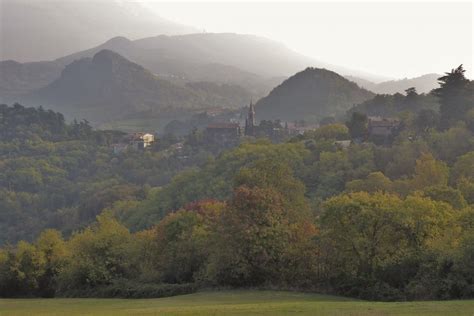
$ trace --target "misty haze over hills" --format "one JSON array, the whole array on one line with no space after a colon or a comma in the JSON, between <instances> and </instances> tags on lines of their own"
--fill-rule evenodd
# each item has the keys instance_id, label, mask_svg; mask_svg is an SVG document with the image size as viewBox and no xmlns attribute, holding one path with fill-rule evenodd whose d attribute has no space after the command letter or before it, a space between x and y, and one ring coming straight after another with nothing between
<instances>
[{"instance_id":1,"label":"misty haze over hills","mask_svg":"<svg viewBox=\"0 0 474 316\"><path fill-rule=\"evenodd\" d=\"M347 69L335 67L315 61L292 51L281 44L252 35L202 33L176 36L167 36L163 35L132 41L124 37L115 37L96 47L65 56L53 61L44 62L22 63L11 61L0 62L0 100L14 102L20 96L45 86L59 77L62 69L74 61L82 58L89 57L104 49L112 50L163 78L175 82L188 82L203 81L239 85L246 89L256 98L264 96L275 86L288 77L310 65L335 71L341 74L350 73ZM421 92L427 92L436 86L438 75L429 75L409 80L393 81L376 84L369 80L353 76L346 77L372 92L384 93L402 92L409 87L414 86Z\"/></svg>"},{"instance_id":2,"label":"misty haze over hills","mask_svg":"<svg viewBox=\"0 0 474 316\"><path fill-rule=\"evenodd\" d=\"M430 91L438 86L438 81L436 80L442 76L439 74L428 74L414 78L406 78L399 80L392 80L376 83L360 78L352 76L346 76L346 78L356 83L360 86L373 92L380 94L390 94L401 93L407 89L412 87L416 87L418 93L429 93Z\"/></svg>"},{"instance_id":3,"label":"misty haze over hills","mask_svg":"<svg viewBox=\"0 0 474 316\"><path fill-rule=\"evenodd\" d=\"M360 75L374 80L381 78L358 71L324 63L298 54L276 42L254 36L242 36L235 34L194 34L184 37L166 37L157 35L196 33L196 29L168 21L158 16L138 3L119 1L51 1L7 0L1 3L2 17L1 28L2 47L0 51L0 60L13 60L21 62L52 60L104 42L113 37L123 36L84 53L89 57L102 49L112 49L136 62L145 62L145 66L154 72L164 64L153 60L154 67L150 67L150 58L143 53L136 53L139 49L162 54L164 59L177 55L177 59L189 59L206 64L217 63L238 67L246 71L268 76L288 76L309 66L325 67L344 74ZM134 42L126 49L126 38L143 39ZM240 65L233 65L237 57L240 61ZM271 54L274 58L266 59L266 54ZM73 54L71 58L76 59L79 55ZM181 68L186 68L188 64L183 64ZM167 71L166 67L159 72ZM272 67L267 66L274 61ZM252 56L252 60L245 56ZM82 58L87 56L79 54ZM149 38L146 36L158 36ZM69 63L74 60L68 59Z\"/></svg>"},{"instance_id":4,"label":"misty haze over hills","mask_svg":"<svg viewBox=\"0 0 474 316\"><path fill-rule=\"evenodd\" d=\"M237 86L210 84L175 84L157 77L138 64L132 62L110 50L102 50L90 58L86 57L75 61L68 65L62 72L59 78L47 86L25 96L24 100L33 103L46 104L61 111L70 117L85 118L94 123L107 122L132 117L141 119L154 117L158 118L167 114L185 110L190 111L219 106L226 108L237 108L246 102L251 96L243 89ZM186 116L181 113L176 115Z\"/></svg>"},{"instance_id":5,"label":"misty haze over hills","mask_svg":"<svg viewBox=\"0 0 474 316\"><path fill-rule=\"evenodd\" d=\"M13 59L0 61L0 102L11 103L19 101L32 106L40 104L65 112L69 117L86 118L95 123L133 117L159 117L172 108L178 112L184 109L201 109L213 107L234 108L246 106L250 99L258 100L273 92L261 101L261 118L302 118L309 116L316 120L322 116L341 114L354 104L365 100L374 93L386 94L403 93L407 88L416 87L419 93L426 93L437 86L437 73L409 79L382 81L382 77L356 70L329 64L297 53L279 42L253 35L229 33L197 33L196 29L165 20L140 4L122 1L47 1L7 0L2 2L0 59ZM274 97L295 81L311 86L312 91L292 90L284 94L285 103ZM300 93L309 93L307 100L300 105L300 112L289 113L288 104L293 104ZM112 64L113 68L103 68L106 63ZM332 98L338 93L347 97ZM303 71L309 67L317 69ZM358 84L352 84L343 77Z\"/></svg>"},{"instance_id":6,"label":"misty haze over hills","mask_svg":"<svg viewBox=\"0 0 474 316\"><path fill-rule=\"evenodd\" d=\"M14 60L20 62L51 60L70 54L77 57L74 53L97 45L117 36L121 36L133 40L138 39L127 49L121 45L118 39L96 48L93 52L89 52L89 57L102 49L121 50L117 52L138 63L145 61L144 66L154 72L158 66L163 66L163 62L153 61L155 67L150 67L149 57L136 51L140 49L150 49L156 53L163 52L163 59L176 55L182 61L194 53L192 61L208 64L216 63L237 67L244 71L266 76L289 76L310 66L327 68L345 75L352 75L375 81L382 81L383 77L377 76L353 69L333 65L298 54L279 43L259 37L233 34L195 34L186 37L164 37L158 35L172 35L197 33L197 29L172 22L160 17L152 10L148 10L143 4L124 1L101 0L95 1L80 0L68 1L4 0L1 4L1 37L0 60ZM186 63L181 68L193 67L197 65ZM165 67L158 72L165 72L169 69ZM239 64L235 65L236 58L241 60ZM271 54L272 58L266 59L266 54ZM253 56L251 61L247 56ZM193 69L186 72L192 73Z\"/></svg>"},{"instance_id":7,"label":"misty haze over hills","mask_svg":"<svg viewBox=\"0 0 474 316\"><path fill-rule=\"evenodd\" d=\"M0 48L0 60L12 59L20 62L50 60L96 45L118 35L123 35L133 39L162 34L174 34L195 33L197 29L171 22L158 16L137 3L132 2L97 0L93 1L81 0L56 1L26 0L2 0L0 4L0 36L2 44Z\"/></svg>"}]
</instances>

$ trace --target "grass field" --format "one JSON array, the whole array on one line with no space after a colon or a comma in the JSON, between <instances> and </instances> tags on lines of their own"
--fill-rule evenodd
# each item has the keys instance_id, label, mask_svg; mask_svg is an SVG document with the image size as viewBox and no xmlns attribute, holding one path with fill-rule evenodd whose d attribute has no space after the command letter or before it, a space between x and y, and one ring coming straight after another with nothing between
<instances>
[{"instance_id":1,"label":"grass field","mask_svg":"<svg viewBox=\"0 0 474 316\"><path fill-rule=\"evenodd\" d=\"M120 299L0 299L0 316L21 315L136 315L295 315L375 315L461 315L474 316L474 300L464 301L403 302L399 303L387 303L352 300L339 297L312 294L272 291L224 291L220 292L204 292L167 298L153 299L136 299L132 300Z\"/></svg>"}]
</instances>

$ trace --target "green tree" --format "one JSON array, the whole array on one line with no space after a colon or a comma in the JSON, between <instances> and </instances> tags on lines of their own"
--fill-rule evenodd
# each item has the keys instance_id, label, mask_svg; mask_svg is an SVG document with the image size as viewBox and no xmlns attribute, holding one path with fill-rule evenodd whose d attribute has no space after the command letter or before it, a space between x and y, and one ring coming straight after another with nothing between
<instances>
[{"instance_id":1,"label":"green tree","mask_svg":"<svg viewBox=\"0 0 474 316\"><path fill-rule=\"evenodd\" d=\"M432 199L436 201L443 201L450 204L453 208L460 209L464 208L468 205L461 191L448 186L432 186L434 187L429 187L424 190L424 194Z\"/></svg>"},{"instance_id":2,"label":"green tree","mask_svg":"<svg viewBox=\"0 0 474 316\"><path fill-rule=\"evenodd\" d=\"M45 272L46 260L43 253L39 251L34 245L21 240L15 248L10 247L2 251L0 266L0 296L8 297L37 295L41 294L40 281Z\"/></svg>"},{"instance_id":3,"label":"green tree","mask_svg":"<svg viewBox=\"0 0 474 316\"><path fill-rule=\"evenodd\" d=\"M38 251L43 254L45 261L44 272L39 280L39 288L42 296L53 297L57 286L57 277L61 271L65 266L68 254L68 250L60 232L55 230L49 229L42 232L36 242L36 246Z\"/></svg>"},{"instance_id":4,"label":"green tree","mask_svg":"<svg viewBox=\"0 0 474 316\"><path fill-rule=\"evenodd\" d=\"M59 276L60 283L59 287L61 291L66 292L70 290L85 289L89 289L99 286L111 284L113 280L123 278L133 274L133 259L130 255L130 248L129 246L132 241L129 231L108 214L104 214L97 217L97 223L81 232L74 235L68 243L68 247L71 253L66 266L61 272Z\"/></svg>"},{"instance_id":5,"label":"green tree","mask_svg":"<svg viewBox=\"0 0 474 316\"><path fill-rule=\"evenodd\" d=\"M441 128L447 128L457 121L464 120L467 112L474 108L474 100L472 86L469 81L465 76L465 71L462 64L460 66L448 73L438 79L440 83L440 87L434 90L434 94L440 99Z\"/></svg>"},{"instance_id":6,"label":"green tree","mask_svg":"<svg viewBox=\"0 0 474 316\"><path fill-rule=\"evenodd\" d=\"M381 172L373 172L368 175L366 179L359 179L351 181L346 183L346 190L353 192L363 191L372 193L379 191L386 192L390 192L393 190L393 186L392 181L388 178Z\"/></svg>"},{"instance_id":7,"label":"green tree","mask_svg":"<svg viewBox=\"0 0 474 316\"><path fill-rule=\"evenodd\" d=\"M452 209L447 203L434 201L420 196L410 196L404 199L392 194L359 192L337 196L330 199L323 204L323 213L321 217L322 258L326 258L325 267L329 278L335 280L335 285L350 289L350 293L364 297L392 299L403 297L402 293L406 288L423 270L422 262L447 245L455 245L453 238L456 234L456 229L449 229L456 226ZM429 276L432 280L440 277Z\"/></svg>"},{"instance_id":8,"label":"green tree","mask_svg":"<svg viewBox=\"0 0 474 316\"><path fill-rule=\"evenodd\" d=\"M416 162L415 170L415 174L412 181L414 189L420 189L431 186L446 186L448 182L449 174L449 168L444 162L435 160L431 154L422 154Z\"/></svg>"},{"instance_id":9,"label":"green tree","mask_svg":"<svg viewBox=\"0 0 474 316\"><path fill-rule=\"evenodd\" d=\"M188 283L198 281L204 271L209 254L210 244L210 237L216 223L225 205L224 203L216 201L208 200L189 204L186 208L170 214L165 217L152 231L152 239L153 245L152 249L147 249L152 255L152 260L150 263L162 282L171 283Z\"/></svg>"},{"instance_id":10,"label":"green tree","mask_svg":"<svg viewBox=\"0 0 474 316\"><path fill-rule=\"evenodd\" d=\"M285 280L291 281L285 273L286 267L289 262L297 264L295 259L303 257L301 253L297 255L293 250L298 249L303 251L304 247L299 247L313 236L315 232L310 223L285 210L282 194L273 189L256 187L252 188L241 186L235 190L234 196L223 213L215 235L215 242L207 272L208 279L222 285L245 286L260 285L266 282L278 284Z\"/></svg>"},{"instance_id":11,"label":"green tree","mask_svg":"<svg viewBox=\"0 0 474 316\"><path fill-rule=\"evenodd\" d=\"M258 160L252 167L242 167L237 174L234 181L234 186L237 187L244 186L251 189L254 188L269 189L274 190L282 196L282 202L286 212L293 212L293 215L300 214L306 214L309 210L304 194L305 194L305 185L294 177L293 172L289 166L281 162L270 160Z\"/></svg>"},{"instance_id":12,"label":"green tree","mask_svg":"<svg viewBox=\"0 0 474 316\"><path fill-rule=\"evenodd\" d=\"M342 124L338 124L334 123L334 124L325 125L313 131L309 131L305 133L305 137L313 139L317 141L330 140L344 140L348 139L349 135L349 131L347 127Z\"/></svg>"},{"instance_id":13,"label":"green tree","mask_svg":"<svg viewBox=\"0 0 474 316\"><path fill-rule=\"evenodd\" d=\"M474 180L474 151L470 152L458 157L452 169L451 176L452 183L456 183L458 181L462 178L471 179L469 180Z\"/></svg>"},{"instance_id":14,"label":"green tree","mask_svg":"<svg viewBox=\"0 0 474 316\"><path fill-rule=\"evenodd\" d=\"M349 130L349 134L350 134L352 139L356 139L361 140L365 139L367 136L368 120L367 115L357 112L353 112L350 121L346 122L346 124Z\"/></svg>"},{"instance_id":15,"label":"green tree","mask_svg":"<svg viewBox=\"0 0 474 316\"><path fill-rule=\"evenodd\" d=\"M426 133L435 128L440 125L439 124L440 117L439 115L435 110L431 109L423 109L417 113L414 124L417 131L421 133Z\"/></svg>"},{"instance_id":16,"label":"green tree","mask_svg":"<svg viewBox=\"0 0 474 316\"><path fill-rule=\"evenodd\" d=\"M397 257L403 257L404 236L396 224L401 222L402 216L400 209L402 202L397 196L380 193L370 194L362 192L333 197L323 204L323 213L321 217L321 233L327 244L327 250L336 255L331 259L331 265L334 269L335 274L339 271L349 276L353 274L370 277L378 266L382 266Z\"/></svg>"}]
</instances>

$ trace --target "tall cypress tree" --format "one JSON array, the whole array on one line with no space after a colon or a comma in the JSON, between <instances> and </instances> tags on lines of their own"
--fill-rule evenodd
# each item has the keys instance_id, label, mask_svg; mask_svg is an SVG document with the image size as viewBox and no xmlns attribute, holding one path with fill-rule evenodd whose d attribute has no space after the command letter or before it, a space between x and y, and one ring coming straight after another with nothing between
<instances>
[{"instance_id":1,"label":"tall cypress tree","mask_svg":"<svg viewBox=\"0 0 474 316\"><path fill-rule=\"evenodd\" d=\"M449 127L456 122L464 119L468 111L474 108L474 102L472 84L464 75L465 71L462 64L455 69L452 69L451 72L445 73L445 76L439 78L440 87L432 91L440 99L440 110L441 118L440 127L444 129Z\"/></svg>"}]
</instances>

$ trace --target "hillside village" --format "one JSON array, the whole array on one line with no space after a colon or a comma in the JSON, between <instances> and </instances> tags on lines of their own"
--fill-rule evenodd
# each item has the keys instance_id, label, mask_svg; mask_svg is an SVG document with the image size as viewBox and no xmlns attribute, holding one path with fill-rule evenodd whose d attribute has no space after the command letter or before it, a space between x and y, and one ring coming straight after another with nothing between
<instances>
[{"instance_id":1,"label":"hillside village","mask_svg":"<svg viewBox=\"0 0 474 316\"><path fill-rule=\"evenodd\" d=\"M236 147L243 139L256 138L265 138L270 140L275 143L280 143L292 137L314 131L320 127L320 124L315 124L307 123L303 120L283 123L279 120L271 121L263 120L257 123L255 105L250 101L245 119L231 119L228 121L214 121L206 125L202 131L204 141L210 145L215 145L222 149ZM391 118L376 116L367 116L367 130L365 134L360 137L355 137L354 139L338 140L337 143L343 147L347 147L351 142L359 143L370 140L380 144L386 144L397 135L400 127L400 120L395 118ZM121 142L112 145L113 151L116 155L128 150L143 150L150 149L154 142L159 142L160 137L158 133L148 132L136 132L125 135ZM182 148L182 142L181 144L173 148L179 150Z\"/></svg>"}]
</instances>

